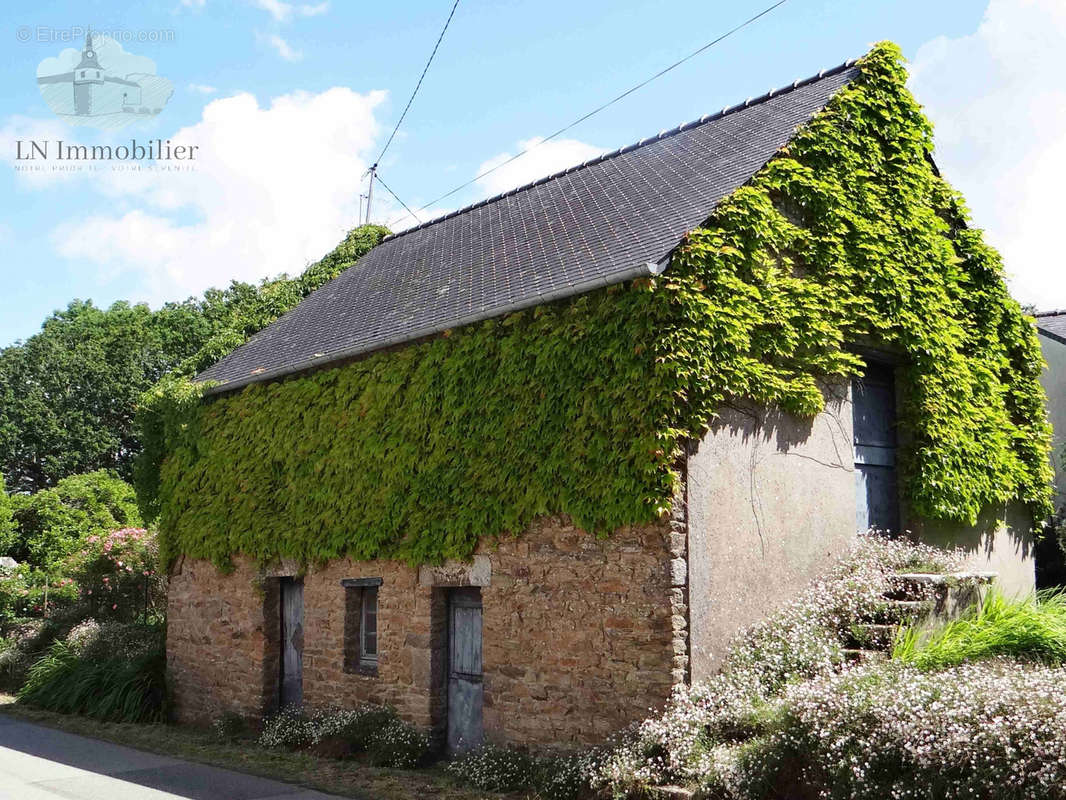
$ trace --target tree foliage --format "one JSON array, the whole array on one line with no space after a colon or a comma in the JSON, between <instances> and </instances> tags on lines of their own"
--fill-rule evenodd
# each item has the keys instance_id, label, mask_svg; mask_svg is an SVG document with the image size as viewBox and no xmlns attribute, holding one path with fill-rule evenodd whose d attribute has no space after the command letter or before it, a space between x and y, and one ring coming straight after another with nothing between
<instances>
[{"instance_id":1,"label":"tree foliage","mask_svg":"<svg viewBox=\"0 0 1066 800\"><path fill-rule=\"evenodd\" d=\"M29 495L13 495L12 499L16 528L14 544L7 554L34 567L49 569L73 554L80 544L92 536L105 537L110 531L139 526L141 521L133 488L112 472L101 470L83 475L70 476L59 481L55 487Z\"/></svg>"},{"instance_id":2,"label":"tree foliage","mask_svg":"<svg viewBox=\"0 0 1066 800\"><path fill-rule=\"evenodd\" d=\"M0 473L0 554L5 553L11 548L15 540L15 526L13 516L12 501L6 491L4 475Z\"/></svg>"},{"instance_id":3,"label":"tree foliage","mask_svg":"<svg viewBox=\"0 0 1066 800\"><path fill-rule=\"evenodd\" d=\"M1028 502L1039 520L1050 510L1049 430L1039 379L1042 362L1032 326L1005 288L999 256L968 226L962 201L931 165L932 130L909 91L897 48L881 44L860 62L860 73L774 159L683 242L664 275L495 319L398 351L199 402L192 386L156 396L144 415L157 445L141 462L144 496L160 516L163 551L226 562L237 552L259 559L400 558L414 563L469 556L482 536L521 531L537 514L566 513L585 529L603 531L654 519L668 506L676 486L675 464L687 439L702 435L722 404L732 399L753 400L808 417L824 409L820 381L857 374L864 362L851 347L867 342L894 349L902 358L904 485L909 507L919 515L971 522L984 506L1016 499Z\"/></svg>"},{"instance_id":4,"label":"tree foliage","mask_svg":"<svg viewBox=\"0 0 1066 800\"><path fill-rule=\"evenodd\" d=\"M0 470L6 474L12 491L32 492L55 485L61 478L98 469L113 469L129 479L140 443L132 421L139 396L167 374L193 375L244 342L246 338L283 314L378 243L387 230L378 226L364 226L352 230L340 245L298 277L283 276L257 284L234 282L226 289L209 289L202 298L167 304L158 310L122 302L102 310L90 302L76 301L47 319L37 335L0 351Z\"/></svg>"}]
</instances>

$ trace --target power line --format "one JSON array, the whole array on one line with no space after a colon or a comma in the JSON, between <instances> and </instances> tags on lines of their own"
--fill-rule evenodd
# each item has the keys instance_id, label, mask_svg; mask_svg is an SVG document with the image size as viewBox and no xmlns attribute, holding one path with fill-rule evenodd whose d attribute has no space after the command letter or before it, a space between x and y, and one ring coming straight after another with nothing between
<instances>
[{"instance_id":1,"label":"power line","mask_svg":"<svg viewBox=\"0 0 1066 800\"><path fill-rule=\"evenodd\" d=\"M420 208L421 212L464 189L495 171L515 161L538 147L559 136L606 109L700 54L742 30L786 3L789 0L778 0L773 4L680 59L589 112L513 156L477 175L473 178L443 194ZM404 220L405 216L399 218L388 224L390 228L395 224ZM418 220L418 216L411 212L411 216Z\"/></svg>"},{"instance_id":2,"label":"power line","mask_svg":"<svg viewBox=\"0 0 1066 800\"><path fill-rule=\"evenodd\" d=\"M408 213L411 216L419 223L421 222L417 214L410 209L383 180L380 175L376 175L376 179L386 190ZM369 217L366 222L369 223Z\"/></svg>"},{"instance_id":3,"label":"power line","mask_svg":"<svg viewBox=\"0 0 1066 800\"><path fill-rule=\"evenodd\" d=\"M375 161L375 167L386 153L411 106L419 90L444 36L451 22L460 0L455 0L448 17L443 27L420 77L401 115L378 157Z\"/></svg>"}]
</instances>

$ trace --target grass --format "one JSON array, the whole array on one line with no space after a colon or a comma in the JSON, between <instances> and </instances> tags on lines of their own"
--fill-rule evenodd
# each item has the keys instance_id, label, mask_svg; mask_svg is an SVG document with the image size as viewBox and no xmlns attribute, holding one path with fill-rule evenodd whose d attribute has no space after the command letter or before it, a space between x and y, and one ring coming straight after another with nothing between
<instances>
[{"instance_id":1,"label":"grass","mask_svg":"<svg viewBox=\"0 0 1066 800\"><path fill-rule=\"evenodd\" d=\"M893 649L893 658L909 662L922 669L939 669L971 661L1000 656L1058 664L1066 662L1066 592L1046 593L1019 599L1008 598L996 590L991 590L981 603L960 617L934 629L914 627L901 630Z\"/></svg>"},{"instance_id":2,"label":"grass","mask_svg":"<svg viewBox=\"0 0 1066 800\"><path fill-rule=\"evenodd\" d=\"M162 724L143 724L100 721L86 717L62 714L17 704L14 697L0 694L0 712L23 720L130 747L282 781L345 797L380 800L431 800L482 800L489 797L504 800L520 800L521 794L495 794L459 786L440 769L398 770L375 767L353 760L338 760L318 757L308 753L260 748L250 738L223 743L205 730Z\"/></svg>"}]
</instances>

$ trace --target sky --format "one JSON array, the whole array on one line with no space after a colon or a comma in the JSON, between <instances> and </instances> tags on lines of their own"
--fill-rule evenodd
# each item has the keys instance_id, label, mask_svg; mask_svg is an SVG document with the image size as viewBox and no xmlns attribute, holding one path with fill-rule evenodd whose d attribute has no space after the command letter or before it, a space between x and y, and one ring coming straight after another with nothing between
<instances>
[{"instance_id":1,"label":"sky","mask_svg":"<svg viewBox=\"0 0 1066 800\"><path fill-rule=\"evenodd\" d=\"M0 347L33 334L47 315L78 297L105 307L118 299L158 304L199 294L207 287L300 271L330 250L359 219L367 166L375 161L409 97L454 0L418 0L372 4L347 0L166 0L160 3L83 0L76 2L4 3L0 9L0 78ZM1066 3L1056 0L792 0L618 104L441 202L421 218L452 210L862 55L876 40L895 40L910 61L912 89L936 126L936 160L942 172L967 198L975 223L1003 253L1012 289L1020 301L1043 308L1066 307L1066 279L1058 237L1060 186L1066 170ZM558 129L765 8L771 0L567 0L460 0L447 34L402 127L378 167L381 179L415 210ZM109 128L86 126L38 85L38 77L74 67L91 25L101 65L119 64L129 83L110 85L115 92L138 91L140 113L107 115ZM105 161L59 171L60 161L23 158L28 141L116 147L159 139L195 150L195 158L163 162ZM375 189L371 220L399 229L413 222L379 184Z\"/></svg>"}]
</instances>

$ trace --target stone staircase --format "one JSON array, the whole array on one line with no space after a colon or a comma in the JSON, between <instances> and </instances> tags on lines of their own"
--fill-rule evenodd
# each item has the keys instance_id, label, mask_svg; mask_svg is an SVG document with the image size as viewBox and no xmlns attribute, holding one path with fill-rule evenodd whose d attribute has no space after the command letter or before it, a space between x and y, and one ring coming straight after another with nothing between
<instances>
[{"instance_id":1,"label":"stone staircase","mask_svg":"<svg viewBox=\"0 0 1066 800\"><path fill-rule=\"evenodd\" d=\"M944 621L957 617L969 607L980 603L985 591L995 578L996 572L967 572L950 574L903 573L892 576L890 580L891 588L885 592L886 606L875 621L861 623L853 626L844 654L848 661L854 663L867 663L888 658L900 626L918 624L935 620Z\"/></svg>"}]
</instances>

